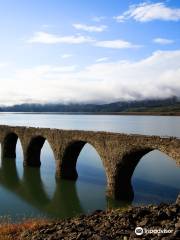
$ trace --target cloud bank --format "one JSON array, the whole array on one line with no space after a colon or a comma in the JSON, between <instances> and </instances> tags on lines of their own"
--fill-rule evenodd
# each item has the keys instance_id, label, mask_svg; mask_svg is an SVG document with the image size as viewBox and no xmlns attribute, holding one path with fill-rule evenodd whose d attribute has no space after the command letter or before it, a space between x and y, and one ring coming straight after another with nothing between
<instances>
[{"instance_id":1,"label":"cloud bank","mask_svg":"<svg viewBox=\"0 0 180 240\"><path fill-rule=\"evenodd\" d=\"M150 56L141 60L132 62L128 61L101 62L90 65L80 70L79 70L77 66L51 66L49 65L26 69L20 69L14 73L12 79L0 79L1 86L0 91L0 105L10 105L22 103L31 103L35 102L38 103L59 102L63 103L72 102L110 102L122 100L139 100L149 98L162 98L174 96L180 96L180 50L176 51L156 51Z\"/></svg>"}]
</instances>

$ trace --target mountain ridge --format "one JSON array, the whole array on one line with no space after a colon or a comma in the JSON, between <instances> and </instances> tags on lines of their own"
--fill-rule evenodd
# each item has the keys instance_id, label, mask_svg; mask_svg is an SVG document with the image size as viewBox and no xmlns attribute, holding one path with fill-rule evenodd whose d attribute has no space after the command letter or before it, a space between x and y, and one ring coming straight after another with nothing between
<instances>
[{"instance_id":1,"label":"mountain ridge","mask_svg":"<svg viewBox=\"0 0 180 240\"><path fill-rule=\"evenodd\" d=\"M152 99L136 101L130 101L124 102L122 101L104 104L92 104L94 103L88 104L79 103L63 104L59 103L39 104L35 103L31 104L22 104L11 106L1 106L0 108L0 112L48 112L71 113L69 112L79 113L83 112L84 113L123 113L134 112L138 113L149 112L179 112L180 114L180 99L179 99L175 97L171 97L173 98L161 99Z\"/></svg>"}]
</instances>

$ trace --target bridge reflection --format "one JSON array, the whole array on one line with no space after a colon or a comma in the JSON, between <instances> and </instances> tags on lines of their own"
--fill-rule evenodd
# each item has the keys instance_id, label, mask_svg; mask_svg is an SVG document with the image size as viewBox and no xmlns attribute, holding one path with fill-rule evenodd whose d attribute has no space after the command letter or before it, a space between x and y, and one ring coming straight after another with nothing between
<instances>
[{"instance_id":1,"label":"bridge reflection","mask_svg":"<svg viewBox=\"0 0 180 240\"><path fill-rule=\"evenodd\" d=\"M62 179L57 181L54 193L52 197L53 198L49 197L45 189L41 176L40 169L38 168L25 167L23 173L22 179L19 178L16 166L15 158L2 158L1 162L0 175L0 185L2 186L19 197L24 201L32 206L36 208L50 217L54 217L63 218L70 217L85 213L78 196L76 186L76 182ZM116 203L107 197L106 199L107 208L111 208L116 207Z\"/></svg>"},{"instance_id":2,"label":"bridge reflection","mask_svg":"<svg viewBox=\"0 0 180 240\"><path fill-rule=\"evenodd\" d=\"M57 181L55 190L54 194L51 199L46 192L41 178L40 169L38 168L33 168L29 167L24 169L23 176L22 180L19 178L16 167L15 159L4 158L1 163L0 174L0 184L8 190L15 194L25 201L29 204L50 216L57 217L68 217L79 214L84 213L82 208L77 194L75 181L70 182L65 180Z\"/></svg>"}]
</instances>

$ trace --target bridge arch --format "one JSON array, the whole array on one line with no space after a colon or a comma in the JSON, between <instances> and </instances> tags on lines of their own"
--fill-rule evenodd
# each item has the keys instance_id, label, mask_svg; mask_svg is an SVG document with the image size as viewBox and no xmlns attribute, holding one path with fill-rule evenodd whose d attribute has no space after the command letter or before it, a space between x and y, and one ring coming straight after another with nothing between
<instances>
[{"instance_id":1,"label":"bridge arch","mask_svg":"<svg viewBox=\"0 0 180 240\"><path fill-rule=\"evenodd\" d=\"M74 140L67 144L65 148L64 149L61 162L60 163L60 167L58 168L57 177L64 178L62 179L76 180L78 177L77 168L76 170L77 162L78 158L82 150L86 144L88 144L95 149L96 152L99 156L102 162L102 163L104 167L103 159L101 156L101 154L97 146L89 141L83 140ZM105 168L104 169L105 171ZM106 174L106 171L105 172Z\"/></svg>"},{"instance_id":2,"label":"bridge arch","mask_svg":"<svg viewBox=\"0 0 180 240\"><path fill-rule=\"evenodd\" d=\"M159 148L149 148L143 147L145 148L138 148L132 149L121 156L121 158L116 167L116 172L115 170L113 185L111 194L116 199L132 201L134 197L134 191L132 185L132 177L138 164L145 155L152 152L157 151L162 154L163 154L167 157L172 157L166 151L166 150Z\"/></svg>"},{"instance_id":3,"label":"bridge arch","mask_svg":"<svg viewBox=\"0 0 180 240\"><path fill-rule=\"evenodd\" d=\"M148 153L154 150L155 149L149 148L142 148L140 149L132 149L124 154L123 155L117 165L116 168L114 176L113 192L115 192L113 194L116 199L132 201L134 197L133 186L132 188L131 180L132 176L137 165L142 157Z\"/></svg>"}]
</instances>

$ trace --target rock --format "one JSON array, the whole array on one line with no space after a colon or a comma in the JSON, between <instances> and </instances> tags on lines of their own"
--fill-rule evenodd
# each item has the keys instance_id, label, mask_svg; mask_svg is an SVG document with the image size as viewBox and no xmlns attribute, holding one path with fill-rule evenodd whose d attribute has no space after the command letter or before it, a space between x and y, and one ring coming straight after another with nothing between
<instances>
[{"instance_id":1,"label":"rock","mask_svg":"<svg viewBox=\"0 0 180 240\"><path fill-rule=\"evenodd\" d=\"M148 222L148 219L145 219L139 223L138 226L146 226Z\"/></svg>"},{"instance_id":2,"label":"rock","mask_svg":"<svg viewBox=\"0 0 180 240\"><path fill-rule=\"evenodd\" d=\"M168 209L166 211L167 216L170 217L172 216L172 212Z\"/></svg>"},{"instance_id":3,"label":"rock","mask_svg":"<svg viewBox=\"0 0 180 240\"><path fill-rule=\"evenodd\" d=\"M33 230L28 229L22 233L21 232L21 237L16 239L23 240L27 240L31 239L38 240L133 240L137 239L158 240L172 240L180 238L179 233L180 235L179 207L177 204L162 204L158 206L135 207L131 207L131 210L123 211L123 214L121 209L112 210L104 212L100 210L96 211L90 215L86 216L82 216L74 218L70 218L53 222L50 219L50 223L38 226ZM136 226L149 229L171 229L174 231L172 233L164 234L149 234L141 236L141 237L135 234L135 230Z\"/></svg>"},{"instance_id":4,"label":"rock","mask_svg":"<svg viewBox=\"0 0 180 240\"><path fill-rule=\"evenodd\" d=\"M97 214L104 212L102 211L104 210L99 209L96 210L92 213Z\"/></svg>"},{"instance_id":5,"label":"rock","mask_svg":"<svg viewBox=\"0 0 180 240\"><path fill-rule=\"evenodd\" d=\"M175 228L178 230L180 230L180 221L175 224Z\"/></svg>"},{"instance_id":6,"label":"rock","mask_svg":"<svg viewBox=\"0 0 180 240\"><path fill-rule=\"evenodd\" d=\"M164 211L160 210L158 213L158 219L160 220L164 220L168 218L168 216Z\"/></svg>"},{"instance_id":7,"label":"rock","mask_svg":"<svg viewBox=\"0 0 180 240\"><path fill-rule=\"evenodd\" d=\"M176 200L176 204L180 206L180 194L179 192L177 199Z\"/></svg>"},{"instance_id":8,"label":"rock","mask_svg":"<svg viewBox=\"0 0 180 240\"><path fill-rule=\"evenodd\" d=\"M179 230L175 230L173 236L177 238L175 239L180 239L180 231Z\"/></svg>"},{"instance_id":9,"label":"rock","mask_svg":"<svg viewBox=\"0 0 180 240\"><path fill-rule=\"evenodd\" d=\"M96 234L94 234L91 239L94 240L102 240L102 237Z\"/></svg>"}]
</instances>

